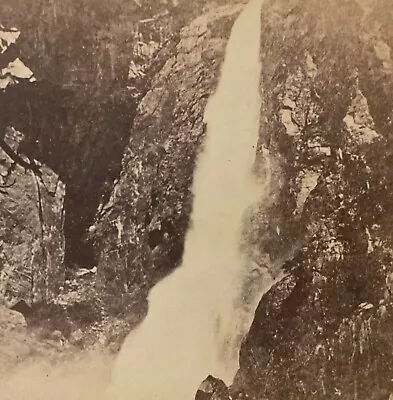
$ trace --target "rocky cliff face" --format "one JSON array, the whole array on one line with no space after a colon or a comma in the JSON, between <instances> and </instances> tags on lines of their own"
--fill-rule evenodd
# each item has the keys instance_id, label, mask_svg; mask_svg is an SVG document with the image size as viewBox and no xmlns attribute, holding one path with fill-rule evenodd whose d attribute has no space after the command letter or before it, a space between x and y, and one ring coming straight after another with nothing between
<instances>
[{"instance_id":1,"label":"rocky cliff face","mask_svg":"<svg viewBox=\"0 0 393 400\"><path fill-rule=\"evenodd\" d=\"M1 231L1 243L0 298L11 305L23 300L28 303L43 301L48 301L56 297L64 280L64 271L62 267L64 255L63 210L65 188L59 177L45 166L40 177L29 171L24 170L22 166L16 164L3 150L1 156L2 178L7 182L2 190L0 200L2 226ZM6 143L17 152L18 142L18 136L14 130L10 130L5 138Z\"/></svg>"},{"instance_id":2,"label":"rocky cliff face","mask_svg":"<svg viewBox=\"0 0 393 400\"><path fill-rule=\"evenodd\" d=\"M150 81L148 70L151 62L160 48L179 29L178 20L174 18L170 2L155 4L117 1L107 4L90 1L82 3L72 0L65 1L20 2L13 8L7 0L1 3L0 10L7 27L3 29L5 36L11 36L15 26L22 30L18 40L6 43L0 59L1 69L20 57L33 70L37 83L30 85L18 85L10 87L0 96L2 111L1 123L5 126L11 125L26 133L20 151L46 164L66 183L64 232L65 236L65 262L68 268L91 267L97 261L89 245L83 242L83 236L93 222L99 203L106 202L111 192L114 180L119 176L124 148L129 139L132 123L139 98L145 93Z\"/></svg>"},{"instance_id":3,"label":"rocky cliff face","mask_svg":"<svg viewBox=\"0 0 393 400\"><path fill-rule=\"evenodd\" d=\"M231 398L275 399L332 398L355 399L387 399L392 392L390 363L392 343L388 336L392 321L390 292L392 243L390 229L392 179L390 165L392 143L390 130L392 97L389 89L392 83L390 64L391 29L387 25L388 6L384 2L326 1L288 2L272 1L264 5L261 55L263 66L262 86L265 104L262 114L265 122L261 128L261 140L281 161L282 183L273 214L278 233L277 237L270 236L269 251L275 257L296 243L293 253L282 266L287 275L261 300L251 329L241 351L241 366L230 392Z\"/></svg>"}]
</instances>

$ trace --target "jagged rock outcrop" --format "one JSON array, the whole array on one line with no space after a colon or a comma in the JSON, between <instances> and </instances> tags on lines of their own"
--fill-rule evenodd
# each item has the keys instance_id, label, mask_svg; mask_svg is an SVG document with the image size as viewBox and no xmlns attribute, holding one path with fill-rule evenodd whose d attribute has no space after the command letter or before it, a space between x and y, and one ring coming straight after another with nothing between
<instances>
[{"instance_id":1,"label":"jagged rock outcrop","mask_svg":"<svg viewBox=\"0 0 393 400\"><path fill-rule=\"evenodd\" d=\"M214 400L218 400L226 397L229 395L228 390L224 382L218 379L211 376L208 376L202 383L199 389L196 394L195 400L208 400L206 399Z\"/></svg>"},{"instance_id":2,"label":"jagged rock outcrop","mask_svg":"<svg viewBox=\"0 0 393 400\"><path fill-rule=\"evenodd\" d=\"M1 240L0 261L0 301L12 306L19 301L23 300L28 303L53 300L59 292L59 288L64 281L63 257L64 259L63 209L65 190L64 185L56 174L46 167L42 168L40 175L25 169L1 150L1 175L4 185L0 197ZM17 155L17 149L22 135L13 129L9 129L4 140Z\"/></svg>"}]
</instances>

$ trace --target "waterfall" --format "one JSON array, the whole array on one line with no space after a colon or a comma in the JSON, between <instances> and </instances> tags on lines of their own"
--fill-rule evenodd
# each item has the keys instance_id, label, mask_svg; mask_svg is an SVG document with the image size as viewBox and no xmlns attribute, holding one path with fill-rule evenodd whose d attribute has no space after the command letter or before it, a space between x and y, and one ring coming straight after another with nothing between
<instances>
[{"instance_id":1,"label":"waterfall","mask_svg":"<svg viewBox=\"0 0 393 400\"><path fill-rule=\"evenodd\" d=\"M231 384L238 367L238 355L241 340L249 328L256 304L241 305L242 287L246 258L240 249L241 236L245 212L261 197L261 188L252 172L259 133L260 97L260 20L262 0L251 0L234 23L227 47L217 90L208 103L205 113L207 128L205 140L195 171L193 185L194 200L190 228L187 233L183 261L180 267L153 288L149 296L149 309L147 317L139 327L128 336L124 343L114 367L112 381L107 394L109 400L192 400L201 382L211 373Z\"/></svg>"}]
</instances>

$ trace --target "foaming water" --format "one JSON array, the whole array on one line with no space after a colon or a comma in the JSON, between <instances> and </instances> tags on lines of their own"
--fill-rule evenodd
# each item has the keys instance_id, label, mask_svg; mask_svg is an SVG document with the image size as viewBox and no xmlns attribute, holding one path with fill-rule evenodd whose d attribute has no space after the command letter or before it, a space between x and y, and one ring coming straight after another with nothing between
<instances>
[{"instance_id":1,"label":"foaming water","mask_svg":"<svg viewBox=\"0 0 393 400\"><path fill-rule=\"evenodd\" d=\"M240 250L244 214L262 195L262 190L252 173L259 133L260 95L260 11L263 0L251 0L235 22L227 47L218 87L208 104L205 114L207 132L203 150L199 157L193 184L194 201L190 228L186 237L184 257L181 267L153 288L149 296L149 312L143 323L126 339L114 367L112 379L107 395L107 400L191 400L203 380L211 373L230 384L238 368L238 355L241 339L248 330L256 307L257 299L250 300L252 304L242 304L243 283L247 260Z\"/></svg>"},{"instance_id":2,"label":"foaming water","mask_svg":"<svg viewBox=\"0 0 393 400\"><path fill-rule=\"evenodd\" d=\"M43 359L37 359L28 361L21 363L11 372L0 377L0 400L97 400L102 399L104 391L108 384L110 376L110 369L112 361L110 357L97 352L89 354L84 353L73 357L66 361L54 363Z\"/></svg>"}]
</instances>

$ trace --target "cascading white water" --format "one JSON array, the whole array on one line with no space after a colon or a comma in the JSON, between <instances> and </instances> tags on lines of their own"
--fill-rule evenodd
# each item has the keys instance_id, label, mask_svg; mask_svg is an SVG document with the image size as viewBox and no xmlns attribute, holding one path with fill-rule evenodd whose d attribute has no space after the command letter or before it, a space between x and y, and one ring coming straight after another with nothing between
<instances>
[{"instance_id":1,"label":"cascading white water","mask_svg":"<svg viewBox=\"0 0 393 400\"><path fill-rule=\"evenodd\" d=\"M211 373L230 384L238 367L238 355L241 338L250 326L252 316L245 317L239 302L241 296L245 261L240 246L243 217L247 209L256 202L261 192L252 173L259 133L260 97L260 13L263 0L251 0L234 23L228 44L217 90L208 103L205 115L207 131L203 150L199 157L193 184L194 199L191 226L187 234L182 266L152 289L149 298L149 310L146 319L125 341L114 367L112 381L107 394L108 400L192 400L201 382ZM254 312L256 304L248 305L248 312Z\"/></svg>"}]
</instances>

